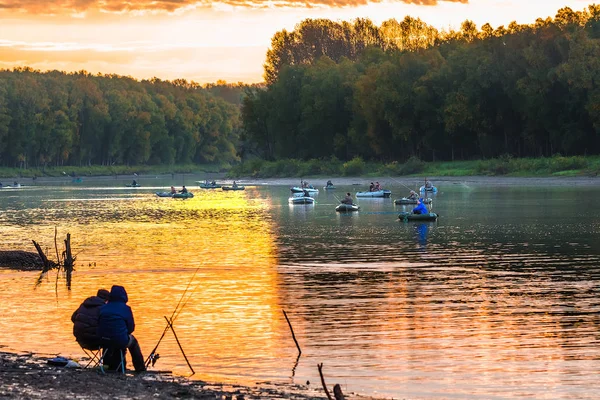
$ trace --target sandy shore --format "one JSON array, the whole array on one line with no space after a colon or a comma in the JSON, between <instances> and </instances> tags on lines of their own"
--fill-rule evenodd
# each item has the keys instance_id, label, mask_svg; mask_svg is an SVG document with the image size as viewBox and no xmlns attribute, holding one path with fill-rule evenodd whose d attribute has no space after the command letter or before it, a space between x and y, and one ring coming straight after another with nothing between
<instances>
[{"instance_id":1,"label":"sandy shore","mask_svg":"<svg viewBox=\"0 0 600 400\"><path fill-rule=\"evenodd\" d=\"M113 373L102 374L96 369L83 369L52 366L47 363L48 358L27 354L17 354L0 352L0 398L15 399L47 399L51 400L74 399L86 400L109 399L172 399L176 398L195 399L243 400L248 399L290 399L295 400L326 399L325 393L319 383L306 385L279 385L271 383L263 383L255 387L249 387L206 382L176 377L166 372L151 372L139 374L128 372L125 376ZM365 400L373 400L368 397L359 396L351 393L345 393L346 399ZM328 387L331 392L333 383Z\"/></svg>"}]
</instances>

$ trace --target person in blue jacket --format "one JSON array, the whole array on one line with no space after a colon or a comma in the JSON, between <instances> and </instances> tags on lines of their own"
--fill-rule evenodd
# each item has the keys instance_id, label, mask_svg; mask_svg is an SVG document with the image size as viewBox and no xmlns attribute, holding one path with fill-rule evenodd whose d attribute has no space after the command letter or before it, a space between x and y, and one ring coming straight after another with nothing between
<instances>
[{"instance_id":1,"label":"person in blue jacket","mask_svg":"<svg viewBox=\"0 0 600 400\"><path fill-rule=\"evenodd\" d=\"M412 210L413 214L427 214L430 212L429 211L425 205L423 203L423 199L421 198L420 197L417 201L417 206Z\"/></svg>"},{"instance_id":2,"label":"person in blue jacket","mask_svg":"<svg viewBox=\"0 0 600 400\"><path fill-rule=\"evenodd\" d=\"M128 349L131 355L132 361L136 372L140 372L145 371L145 362L139 345L136 338L132 334L135 328L134 320L131 308L127 305L128 297L124 287L115 285L111 289L108 303L101 307L99 316L98 329L98 334L104 343L107 343L111 347L116 347L120 349ZM109 366L113 367L113 362L109 362Z\"/></svg>"}]
</instances>

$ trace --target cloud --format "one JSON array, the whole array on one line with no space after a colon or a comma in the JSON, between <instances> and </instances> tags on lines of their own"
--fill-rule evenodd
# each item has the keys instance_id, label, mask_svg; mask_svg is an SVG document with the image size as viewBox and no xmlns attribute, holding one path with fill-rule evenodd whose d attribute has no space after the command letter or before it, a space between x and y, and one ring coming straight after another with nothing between
<instances>
[{"instance_id":1,"label":"cloud","mask_svg":"<svg viewBox=\"0 0 600 400\"><path fill-rule=\"evenodd\" d=\"M206 47L157 45L145 42L129 42L118 45L104 44L85 45L72 42L50 42L28 43L16 41L0 40L0 69L9 69L19 66L27 66L44 71L49 70L73 71L86 70L92 73L117 73L121 75L129 75L139 79L148 79L155 76L169 80L183 78L201 83L215 82L221 78L229 82L245 81L250 83L262 81L262 65L267 47L231 46Z\"/></svg>"},{"instance_id":2,"label":"cloud","mask_svg":"<svg viewBox=\"0 0 600 400\"><path fill-rule=\"evenodd\" d=\"M39 0L0 0L0 11L14 11L45 15L59 15L92 11L96 11L112 13L145 12L153 13L158 12L172 13L183 10L197 8L207 8L219 4L234 7L259 9L274 8L303 8L324 7L337 8L363 6L372 3L381 3L387 0L221 0L217 1L209 0L51 0L47 1ZM434 6L442 2L468 3L468 0L394 0L398 2L417 5Z\"/></svg>"}]
</instances>

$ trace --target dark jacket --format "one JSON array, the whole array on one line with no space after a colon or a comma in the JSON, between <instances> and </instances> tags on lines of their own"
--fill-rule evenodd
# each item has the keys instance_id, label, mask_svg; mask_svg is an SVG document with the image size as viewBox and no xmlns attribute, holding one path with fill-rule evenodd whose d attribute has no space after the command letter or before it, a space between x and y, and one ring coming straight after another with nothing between
<instances>
[{"instance_id":1,"label":"dark jacket","mask_svg":"<svg viewBox=\"0 0 600 400\"><path fill-rule=\"evenodd\" d=\"M413 214L428 214L429 212L429 211L425 205L421 202L412 210Z\"/></svg>"},{"instance_id":2,"label":"dark jacket","mask_svg":"<svg viewBox=\"0 0 600 400\"><path fill-rule=\"evenodd\" d=\"M108 338L112 343L120 348L126 348L129 341L129 335L134 331L135 327L133 315L130 307L126 305L128 298L126 291L122 286L115 286L111 287L109 302L100 309L100 313L98 329L98 335L102 338Z\"/></svg>"},{"instance_id":3,"label":"dark jacket","mask_svg":"<svg viewBox=\"0 0 600 400\"><path fill-rule=\"evenodd\" d=\"M97 349L100 344L100 338L97 334L100 308L106 304L103 299L97 296L91 296L86 299L72 315L71 320L74 323L73 328L73 334L80 345L87 349Z\"/></svg>"}]
</instances>

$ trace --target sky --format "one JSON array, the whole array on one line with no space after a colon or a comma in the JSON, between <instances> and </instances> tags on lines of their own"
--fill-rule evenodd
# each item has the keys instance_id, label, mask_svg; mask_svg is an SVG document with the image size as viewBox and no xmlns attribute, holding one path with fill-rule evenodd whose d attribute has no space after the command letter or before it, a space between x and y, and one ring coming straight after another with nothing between
<instances>
[{"instance_id":1,"label":"sky","mask_svg":"<svg viewBox=\"0 0 600 400\"><path fill-rule=\"evenodd\" d=\"M511 22L530 23L539 17L554 17L558 9L567 6L577 11L600 1L572 0L225 0L218 1L206 0L0 0L0 69L27 66L44 71L48 70L75 71L85 70L91 73L127 75L139 79L159 78L164 80L183 79L203 84L217 81L255 83L263 81L263 66L267 49L274 34L284 29L293 30L295 25L307 18L325 18L337 21L368 18L378 25L391 18L401 20L408 14L440 29L459 29L461 22L470 19L480 26L489 22L494 28Z\"/></svg>"}]
</instances>

